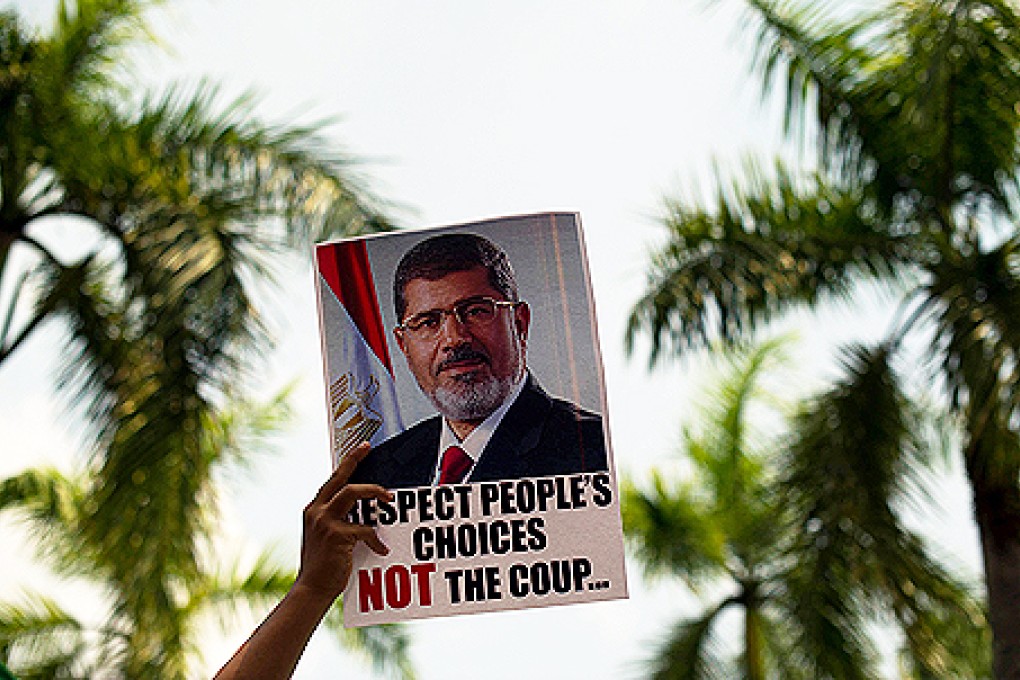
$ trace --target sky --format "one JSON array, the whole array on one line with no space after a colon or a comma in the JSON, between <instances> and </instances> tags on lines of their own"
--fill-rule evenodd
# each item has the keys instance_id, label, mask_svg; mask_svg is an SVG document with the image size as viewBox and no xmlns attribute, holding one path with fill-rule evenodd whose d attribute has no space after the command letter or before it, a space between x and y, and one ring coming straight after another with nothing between
<instances>
[{"instance_id":1,"label":"sky","mask_svg":"<svg viewBox=\"0 0 1020 680\"><path fill-rule=\"evenodd\" d=\"M713 172L736 172L745 158L797 153L780 145L780 117L775 105L763 106L748 66L753 32L742 29L736 5L672 0L435 0L431 2L347 0L182 0L152 12L152 25L164 46L135 53L139 87L158 90L171 81L220 83L225 97L253 90L260 96L257 112L267 122L335 120L326 132L329 143L359 159L359 169L374 192L396 204L395 217L403 227L442 225L499 216L555 210L579 211L587 244L604 364L612 445L619 470L640 476L653 466L675 466L680 427L696 406L697 387L709 376L702 358L664 363L650 372L643 344L628 358L623 342L627 312L642 293L648 252L663 236L658 220L664 195L694 194L712 187ZM694 612L692 598L676 584L644 585L638 564L629 564L631 600L419 622L407 626L414 640L412 655L422 679L517 677L635 678L652 643L678 615ZM226 475L224 501L231 544L274 545L284 563L296 563L302 509L329 472L313 273L298 257L280 261L276 289L262 289L261 301L278 343L250 388L263 396L295 381L295 423L250 471ZM40 463L69 465L81 447L81 430L53 390L60 333L49 327L0 370L0 428L4 441L0 476ZM799 331L797 376L788 385L805 394L833 376L832 347L851 340L875 337L888 327L891 311L873 299L867 319L836 309L814 322L799 316L787 324ZM979 560L964 486L957 475L940 483L938 514L918 517L945 551L975 570ZM366 667L317 633L295 678L374 678ZM0 566L0 583L45 587L47 577L29 566L32 541L0 519L0 540L14 546L9 563ZM248 621L225 636L210 633L205 651L210 667L218 666L248 633ZM47 238L70 253L85 246L85 225L62 221L46 225ZM0 2L43 24L57 3L50 0ZM87 588L62 586L67 597L88 603Z\"/></svg>"}]
</instances>

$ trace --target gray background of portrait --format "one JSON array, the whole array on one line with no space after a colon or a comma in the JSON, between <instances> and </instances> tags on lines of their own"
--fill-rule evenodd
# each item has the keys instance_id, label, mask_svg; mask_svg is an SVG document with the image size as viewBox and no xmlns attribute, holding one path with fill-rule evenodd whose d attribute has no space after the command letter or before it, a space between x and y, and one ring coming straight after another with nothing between
<instances>
[{"instance_id":1,"label":"gray background of portrait","mask_svg":"<svg viewBox=\"0 0 1020 680\"><path fill-rule=\"evenodd\" d=\"M495 219L459 225L423 229L368 237L366 243L394 370L398 397L406 427L435 414L435 409L419 389L394 339L392 330L397 323L393 308L392 277L400 258L419 241L441 233L469 232L484 236L505 250L515 273L521 298L529 303L532 313L528 344L528 367L547 392L579 404L592 411L603 413L604 399L589 283L578 216L570 213L555 213ZM562 265L563 296L560 287L561 275L556 261Z\"/></svg>"}]
</instances>

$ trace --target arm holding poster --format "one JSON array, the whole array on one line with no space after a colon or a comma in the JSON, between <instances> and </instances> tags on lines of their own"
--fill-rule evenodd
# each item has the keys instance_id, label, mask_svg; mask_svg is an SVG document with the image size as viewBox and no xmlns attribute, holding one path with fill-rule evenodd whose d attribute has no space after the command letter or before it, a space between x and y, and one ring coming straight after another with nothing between
<instances>
[{"instance_id":1,"label":"arm holding poster","mask_svg":"<svg viewBox=\"0 0 1020 680\"><path fill-rule=\"evenodd\" d=\"M217 674L214 680L230 680L244 678L282 679L290 678L307 643L315 629L346 585L352 569L353 546L360 540L378 555L385 555L389 552L371 527L349 523L346 517L357 501L365 499L392 501L392 494L377 485L346 483L355 467L369 452L369 445L365 443L357 447L337 468L305 510L300 569L294 585L279 604Z\"/></svg>"}]
</instances>

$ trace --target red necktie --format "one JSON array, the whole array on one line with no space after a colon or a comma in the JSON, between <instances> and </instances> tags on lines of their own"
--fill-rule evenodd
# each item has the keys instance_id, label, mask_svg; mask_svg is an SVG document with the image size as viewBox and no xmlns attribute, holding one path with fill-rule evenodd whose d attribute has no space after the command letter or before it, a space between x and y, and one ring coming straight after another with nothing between
<instances>
[{"instance_id":1,"label":"red necktie","mask_svg":"<svg viewBox=\"0 0 1020 680\"><path fill-rule=\"evenodd\" d=\"M473 460L468 456L464 450L457 446L450 446L444 453L441 461L441 465L439 481L439 485L450 484L456 484L461 482L473 464Z\"/></svg>"}]
</instances>

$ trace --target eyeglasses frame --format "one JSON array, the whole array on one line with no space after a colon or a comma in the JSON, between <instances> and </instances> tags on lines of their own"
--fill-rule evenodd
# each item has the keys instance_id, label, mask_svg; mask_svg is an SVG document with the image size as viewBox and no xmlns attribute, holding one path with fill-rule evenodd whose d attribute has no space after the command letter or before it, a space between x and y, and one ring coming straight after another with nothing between
<instances>
[{"instance_id":1,"label":"eyeglasses frame","mask_svg":"<svg viewBox=\"0 0 1020 680\"><path fill-rule=\"evenodd\" d=\"M498 300L489 296L471 296L455 303L450 308L436 308L416 313L396 326L396 329L421 341L425 341L433 339L439 335L443 320L448 315L453 316L461 325L470 328L472 324L461 317L462 312L457 309L465 304L482 301L487 301L493 303L496 313L501 308L507 308L514 309L525 302L520 300L514 301ZM434 334L428 337L417 336L417 334L421 329L416 330L406 325L408 321L424 314L429 314L437 311L440 315L439 323Z\"/></svg>"}]
</instances>

